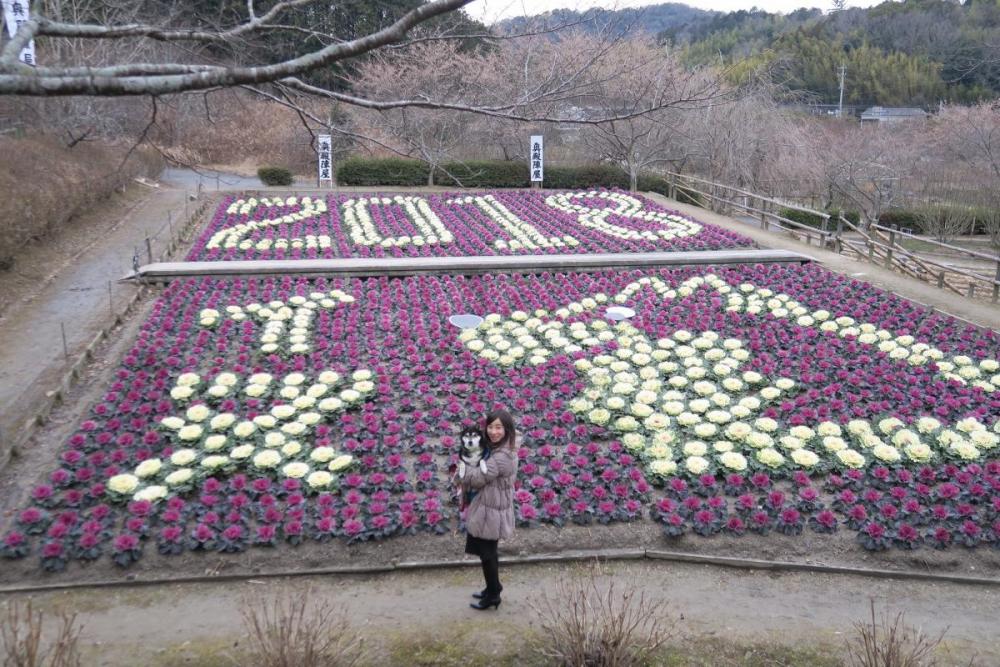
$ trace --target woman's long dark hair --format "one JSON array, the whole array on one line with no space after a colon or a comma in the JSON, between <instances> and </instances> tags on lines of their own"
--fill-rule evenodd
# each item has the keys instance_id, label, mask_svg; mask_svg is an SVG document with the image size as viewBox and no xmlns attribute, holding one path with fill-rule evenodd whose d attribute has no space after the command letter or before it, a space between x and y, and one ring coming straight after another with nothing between
<instances>
[{"instance_id":1,"label":"woman's long dark hair","mask_svg":"<svg viewBox=\"0 0 1000 667\"><path fill-rule=\"evenodd\" d=\"M516 431L513 419L509 412L505 410L492 410L487 415L483 427L483 438L485 443L492 449L506 446L513 450L515 445L516 437ZM505 431L505 437L503 441L494 445L490 440L487 431L487 426L497 420L499 420L503 426Z\"/></svg>"}]
</instances>

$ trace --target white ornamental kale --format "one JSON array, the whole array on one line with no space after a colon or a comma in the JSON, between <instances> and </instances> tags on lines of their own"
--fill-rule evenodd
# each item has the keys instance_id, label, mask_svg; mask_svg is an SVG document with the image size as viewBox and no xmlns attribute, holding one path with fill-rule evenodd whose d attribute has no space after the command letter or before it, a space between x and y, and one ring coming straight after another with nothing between
<instances>
[{"instance_id":1,"label":"white ornamental kale","mask_svg":"<svg viewBox=\"0 0 1000 667\"><path fill-rule=\"evenodd\" d=\"M360 369L345 377L333 370L326 370L311 378L295 371L278 380L266 373L256 373L240 381L234 373L219 373L210 384L196 374L186 373L179 378L174 389L183 388L181 392L171 391L178 413L163 418L160 423L173 451L169 457L143 460L132 472L113 477L108 483L109 495L116 500L170 496L187 490L203 476L226 474L239 470L304 480L307 490L319 491L334 486L338 474L351 466L351 457L327 447L314 447L317 427L330 421L338 413L360 406L376 390L370 370ZM248 400L258 401L252 419L246 407L240 412L225 412L220 407L230 398L244 404ZM212 390L218 387L226 387L227 393ZM156 487L155 492L145 492L151 487Z\"/></svg>"}]
</instances>

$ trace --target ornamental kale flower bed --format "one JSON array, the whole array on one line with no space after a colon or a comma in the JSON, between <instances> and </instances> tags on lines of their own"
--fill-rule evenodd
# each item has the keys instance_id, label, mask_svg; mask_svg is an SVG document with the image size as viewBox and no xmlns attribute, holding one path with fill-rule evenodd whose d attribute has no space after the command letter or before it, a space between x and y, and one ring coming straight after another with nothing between
<instances>
[{"instance_id":1,"label":"ornamental kale flower bed","mask_svg":"<svg viewBox=\"0 0 1000 667\"><path fill-rule=\"evenodd\" d=\"M703 224L668 211L641 196L615 191L562 192L520 191L499 191L483 194L450 193L419 195L345 194L297 198L225 199L192 251L189 260L272 259L304 259L346 257L402 257L706 250L752 246L752 240L717 227Z\"/></svg>"},{"instance_id":2,"label":"ornamental kale flower bed","mask_svg":"<svg viewBox=\"0 0 1000 667\"><path fill-rule=\"evenodd\" d=\"M105 555L124 567L152 549L168 555L188 550L238 552L247 548L336 538L353 541L449 530L460 520L450 498L447 474L458 428L499 402L516 412L522 434L516 510L521 527L655 520L667 535L854 530L864 548L1000 544L1000 465L997 461L1000 371L997 336L937 315L867 285L809 266L769 266L651 272L358 279L192 280L172 283L157 302L102 398L62 449L54 469L4 531L0 551L8 559L33 555L49 571ZM460 330L447 323L458 312L485 316L479 328ZM636 315L621 323L606 318L608 305L628 305Z\"/></svg>"}]
</instances>

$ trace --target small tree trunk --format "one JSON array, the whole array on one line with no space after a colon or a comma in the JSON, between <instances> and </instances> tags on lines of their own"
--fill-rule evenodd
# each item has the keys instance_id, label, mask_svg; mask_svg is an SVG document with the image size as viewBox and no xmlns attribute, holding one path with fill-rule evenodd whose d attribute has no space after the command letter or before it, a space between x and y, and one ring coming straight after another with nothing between
<instances>
[{"instance_id":1,"label":"small tree trunk","mask_svg":"<svg viewBox=\"0 0 1000 667\"><path fill-rule=\"evenodd\" d=\"M435 165L432 164L430 167L427 182L427 186L434 186L434 181Z\"/></svg>"},{"instance_id":2,"label":"small tree trunk","mask_svg":"<svg viewBox=\"0 0 1000 667\"><path fill-rule=\"evenodd\" d=\"M635 192L638 188L637 184L638 178L638 170L634 165L630 165L629 171L630 173L630 191Z\"/></svg>"}]
</instances>

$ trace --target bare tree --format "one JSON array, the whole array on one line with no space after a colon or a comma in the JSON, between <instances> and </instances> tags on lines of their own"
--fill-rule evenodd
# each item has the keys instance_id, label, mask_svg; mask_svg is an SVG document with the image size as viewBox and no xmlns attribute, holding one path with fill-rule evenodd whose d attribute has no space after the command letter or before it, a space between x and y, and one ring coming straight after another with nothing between
<instances>
[{"instance_id":1,"label":"bare tree","mask_svg":"<svg viewBox=\"0 0 1000 667\"><path fill-rule=\"evenodd\" d=\"M766 76L756 74L733 93L726 104L713 105L702 113L691 115L692 127L687 131L693 139L693 153L696 165L713 180L730 183L738 187L759 190L764 181L782 177L779 166L785 155L800 152L805 142L801 126L777 103L782 90Z\"/></svg>"},{"instance_id":2,"label":"bare tree","mask_svg":"<svg viewBox=\"0 0 1000 667\"><path fill-rule=\"evenodd\" d=\"M1000 184L1000 99L971 106L948 105L943 108L933 123L932 137L937 147L945 156L978 172L987 174L995 190Z\"/></svg>"},{"instance_id":3,"label":"bare tree","mask_svg":"<svg viewBox=\"0 0 1000 667\"><path fill-rule=\"evenodd\" d=\"M977 221L979 226L985 234L989 237L991 246L996 253L1000 254L1000 199L994 197L988 202L988 206L980 210L977 216Z\"/></svg>"},{"instance_id":4,"label":"bare tree","mask_svg":"<svg viewBox=\"0 0 1000 667\"><path fill-rule=\"evenodd\" d=\"M917 216L921 229L924 233L932 235L937 241L946 242L954 237L969 233L973 220L972 211L963 205L938 205L919 209Z\"/></svg>"},{"instance_id":5,"label":"bare tree","mask_svg":"<svg viewBox=\"0 0 1000 667\"><path fill-rule=\"evenodd\" d=\"M882 127L877 125L859 126L852 122L827 122L813 127L811 153L822 167L823 178L834 199L861 212L866 222L877 222L882 212L898 202L902 197L900 184L912 172L921 152L921 144L918 135L925 128L917 122L896 127Z\"/></svg>"},{"instance_id":6,"label":"bare tree","mask_svg":"<svg viewBox=\"0 0 1000 667\"><path fill-rule=\"evenodd\" d=\"M88 97L84 96L28 97L7 95L0 98L0 115L7 123L16 122L20 127L40 128L57 135L70 147L86 141L120 137L138 133L148 121L149 102L141 99ZM136 62L153 58L184 58L185 54L179 45L164 44L150 40L126 39L115 41L74 38L45 39L38 48L47 65L58 66L82 65L96 67L114 57L127 62ZM47 0L41 7L59 21L77 22L96 19L113 24L132 23L142 16L142 6L137 3L109 3L98 0Z\"/></svg>"},{"instance_id":7,"label":"bare tree","mask_svg":"<svg viewBox=\"0 0 1000 667\"><path fill-rule=\"evenodd\" d=\"M29 67L17 60L21 49L32 39L47 37L110 40L114 43L134 38L201 45L209 44L228 45L271 31L291 28L280 22L283 16L296 9L312 4L315 0L284 0L277 2L261 16L257 15L253 0L248 0L246 19L231 28L219 29L204 25L179 27L138 23L88 23L56 20L45 15L40 6L0 52L0 94L17 94L39 96L72 95L114 96L121 95L159 95L292 79L305 73L403 41L411 29L434 18L462 7L472 0L437 0L415 8L387 27L347 41L336 41L291 58L258 66L173 62L130 62L125 58L119 63L94 66L84 64ZM321 35L332 39L336 35Z\"/></svg>"},{"instance_id":8,"label":"bare tree","mask_svg":"<svg viewBox=\"0 0 1000 667\"><path fill-rule=\"evenodd\" d=\"M475 54L463 53L456 42L432 42L415 46L403 54L396 53L380 54L361 66L352 81L352 88L358 95L373 96L381 94L399 98L431 97L444 101L469 97L469 88L479 72L479 59ZM466 131L472 119L472 114L453 111L422 108L399 107L360 114L358 124L367 123L372 129L364 135L383 137L382 146L389 146L402 155L419 159L429 166L428 185L433 185L436 172L445 161L453 157L454 149L466 141Z\"/></svg>"},{"instance_id":9,"label":"bare tree","mask_svg":"<svg viewBox=\"0 0 1000 667\"><path fill-rule=\"evenodd\" d=\"M644 115L595 123L584 136L584 141L601 160L620 166L629 174L630 189L637 190L639 173L655 165L679 161L685 150L676 140L685 114L691 114L696 107L703 113L705 106L723 104L726 92L721 83L718 72L686 70L672 53L646 37L636 37L621 45L603 58L597 68L593 93L585 102L587 112L605 116L614 116L633 109L658 104L657 100L698 100L689 104L675 104ZM588 37L579 35L568 48L589 52Z\"/></svg>"}]
</instances>

